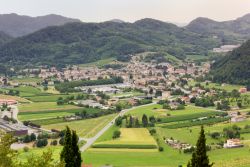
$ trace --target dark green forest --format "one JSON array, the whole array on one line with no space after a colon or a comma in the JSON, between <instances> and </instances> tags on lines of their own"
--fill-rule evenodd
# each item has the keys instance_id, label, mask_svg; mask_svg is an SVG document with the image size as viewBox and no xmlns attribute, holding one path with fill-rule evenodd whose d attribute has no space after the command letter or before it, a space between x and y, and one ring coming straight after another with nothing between
<instances>
[{"instance_id":1,"label":"dark green forest","mask_svg":"<svg viewBox=\"0 0 250 167\"><path fill-rule=\"evenodd\" d=\"M157 51L166 52L181 59L184 59L186 54L204 54L209 50L220 45L222 41L205 36L197 34L171 24L151 19L145 19L132 23L117 23L113 22L95 23L71 23L61 26L52 26L23 37L17 38L0 47L0 62L4 62L5 65L18 66L28 65L32 66L37 65L49 65L64 66L68 64L81 64L90 62L109 57L119 57L146 51Z\"/></svg>"},{"instance_id":2,"label":"dark green forest","mask_svg":"<svg viewBox=\"0 0 250 167\"><path fill-rule=\"evenodd\" d=\"M249 40L240 47L241 48L236 49L224 57L223 57L218 61L213 64L211 73L214 81L222 83L224 82L227 83L238 84L249 85L250 83L250 40Z\"/></svg>"}]
</instances>

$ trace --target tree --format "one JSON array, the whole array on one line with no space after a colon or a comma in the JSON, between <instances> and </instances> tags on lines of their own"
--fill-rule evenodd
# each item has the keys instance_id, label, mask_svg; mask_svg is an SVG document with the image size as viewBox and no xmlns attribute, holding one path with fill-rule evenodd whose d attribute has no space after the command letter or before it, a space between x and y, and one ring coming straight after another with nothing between
<instances>
[{"instance_id":1,"label":"tree","mask_svg":"<svg viewBox=\"0 0 250 167\"><path fill-rule=\"evenodd\" d=\"M64 167L64 163L62 162L56 162L53 158L53 152L51 150L47 150L49 151L43 152L44 153L40 156L36 156L32 154L32 155L28 157L27 161L25 161L19 162L17 166L20 167L31 167L29 166L36 167Z\"/></svg>"},{"instance_id":2,"label":"tree","mask_svg":"<svg viewBox=\"0 0 250 167\"><path fill-rule=\"evenodd\" d=\"M194 167L211 167L213 166L213 162L212 164L209 163L209 159L207 155L206 139L204 129L202 125L199 138L197 142L195 151L192 155L192 158L190 162L189 161L187 166Z\"/></svg>"},{"instance_id":3,"label":"tree","mask_svg":"<svg viewBox=\"0 0 250 167\"><path fill-rule=\"evenodd\" d=\"M76 131L73 131L72 134L72 148L74 156L73 159L74 167L79 167L81 166L82 158L81 160L81 155L78 144L79 139L76 133Z\"/></svg>"},{"instance_id":4,"label":"tree","mask_svg":"<svg viewBox=\"0 0 250 167\"><path fill-rule=\"evenodd\" d=\"M33 132L30 136L30 140L33 141L37 140L36 139L36 136Z\"/></svg>"},{"instance_id":5,"label":"tree","mask_svg":"<svg viewBox=\"0 0 250 167\"><path fill-rule=\"evenodd\" d=\"M144 114L143 113L142 120L143 127L147 127L148 125L148 119L146 115Z\"/></svg>"},{"instance_id":6,"label":"tree","mask_svg":"<svg viewBox=\"0 0 250 167\"><path fill-rule=\"evenodd\" d=\"M80 167L81 165L82 159L81 161L81 156L78 145L78 141L79 139L75 131L71 131L67 125L64 138L64 146L60 156L61 162L63 162L65 163L65 167Z\"/></svg>"},{"instance_id":7,"label":"tree","mask_svg":"<svg viewBox=\"0 0 250 167\"><path fill-rule=\"evenodd\" d=\"M15 159L17 155L15 151L10 148L11 144L12 144L16 141L15 140L11 134L7 134L0 131L0 167L14 167L14 159Z\"/></svg>"},{"instance_id":8,"label":"tree","mask_svg":"<svg viewBox=\"0 0 250 167\"><path fill-rule=\"evenodd\" d=\"M64 146L60 156L61 162L64 162L65 163L65 167L70 167L74 166L73 156L72 143L72 139L71 135L72 137L71 131L67 125L64 138Z\"/></svg>"}]
</instances>

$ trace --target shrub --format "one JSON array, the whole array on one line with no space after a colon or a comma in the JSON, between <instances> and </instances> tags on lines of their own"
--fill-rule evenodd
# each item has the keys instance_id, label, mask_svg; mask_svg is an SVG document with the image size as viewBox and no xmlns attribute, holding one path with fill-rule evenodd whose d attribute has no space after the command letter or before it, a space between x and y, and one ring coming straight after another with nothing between
<instances>
[{"instance_id":1,"label":"shrub","mask_svg":"<svg viewBox=\"0 0 250 167\"><path fill-rule=\"evenodd\" d=\"M154 135L156 132L156 130L154 129L150 129L149 131L151 135Z\"/></svg>"},{"instance_id":2,"label":"shrub","mask_svg":"<svg viewBox=\"0 0 250 167\"><path fill-rule=\"evenodd\" d=\"M54 141L51 141L50 145L56 146L58 144L57 140L52 140Z\"/></svg>"},{"instance_id":3,"label":"shrub","mask_svg":"<svg viewBox=\"0 0 250 167\"><path fill-rule=\"evenodd\" d=\"M28 152L29 151L29 147L25 146L23 149L24 152Z\"/></svg>"},{"instance_id":4,"label":"shrub","mask_svg":"<svg viewBox=\"0 0 250 167\"><path fill-rule=\"evenodd\" d=\"M164 148L162 147L160 147L158 148L159 152L163 152L164 150Z\"/></svg>"},{"instance_id":5,"label":"shrub","mask_svg":"<svg viewBox=\"0 0 250 167\"><path fill-rule=\"evenodd\" d=\"M61 139L60 137L59 143L60 145L64 145L64 137L62 137Z\"/></svg>"},{"instance_id":6,"label":"shrub","mask_svg":"<svg viewBox=\"0 0 250 167\"><path fill-rule=\"evenodd\" d=\"M117 130L113 132L113 139L119 138L121 134L122 133L118 130Z\"/></svg>"}]
</instances>

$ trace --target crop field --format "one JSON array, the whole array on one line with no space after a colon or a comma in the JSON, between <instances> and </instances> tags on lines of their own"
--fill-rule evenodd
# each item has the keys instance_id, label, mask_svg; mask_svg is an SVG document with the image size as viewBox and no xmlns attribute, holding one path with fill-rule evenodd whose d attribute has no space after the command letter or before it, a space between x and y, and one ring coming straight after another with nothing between
<instances>
[{"instance_id":1,"label":"crop field","mask_svg":"<svg viewBox=\"0 0 250 167\"><path fill-rule=\"evenodd\" d=\"M49 94L51 95L36 96L26 96L25 98L31 101L36 102L55 102L57 101L59 97L65 98L73 95L69 95L59 94L61 95L57 94L59 95L55 94Z\"/></svg>"},{"instance_id":2,"label":"crop field","mask_svg":"<svg viewBox=\"0 0 250 167\"><path fill-rule=\"evenodd\" d=\"M231 91L230 92L235 89L238 90L243 87L245 86L239 85L235 85L227 84L223 85L216 83L209 83L207 86L206 83L202 82L203 83L199 83L206 88L212 88L223 89L227 91ZM195 86L196 82L189 82L190 87L191 86Z\"/></svg>"},{"instance_id":3,"label":"crop field","mask_svg":"<svg viewBox=\"0 0 250 167\"><path fill-rule=\"evenodd\" d=\"M23 104L18 105L20 112L26 112L31 111L29 112L40 111L56 110L65 109L63 110L70 109L75 109L79 108L79 107L72 105L57 105L57 103L55 102L41 102L37 103Z\"/></svg>"},{"instance_id":4,"label":"crop field","mask_svg":"<svg viewBox=\"0 0 250 167\"><path fill-rule=\"evenodd\" d=\"M83 120L68 122L54 124L42 126L43 128L48 129L54 129L61 130L65 129L66 126L68 126L72 129L75 130L80 137L92 137L112 120L115 116L115 114L110 114L112 115L108 115L96 118Z\"/></svg>"},{"instance_id":5,"label":"crop field","mask_svg":"<svg viewBox=\"0 0 250 167\"><path fill-rule=\"evenodd\" d=\"M11 78L11 82L20 83L35 83L40 82L43 80L41 78L33 77L35 78L28 77L24 77L22 78Z\"/></svg>"},{"instance_id":6,"label":"crop field","mask_svg":"<svg viewBox=\"0 0 250 167\"><path fill-rule=\"evenodd\" d=\"M72 115L77 112L79 112L83 110L85 108L78 108L74 109L66 109L54 110L42 111L28 112L30 111L26 112L20 112L18 115L19 120L23 121L26 120L31 120L46 119L60 117Z\"/></svg>"},{"instance_id":7,"label":"crop field","mask_svg":"<svg viewBox=\"0 0 250 167\"><path fill-rule=\"evenodd\" d=\"M181 110L175 110L171 111L166 109L162 109L162 105L158 104L153 104L151 105L139 107L135 109L130 111L129 114L130 114L137 117L141 118L143 114L145 114L149 117L151 116L162 117L160 118L165 117L167 118L166 115L169 114L172 116L185 115L185 116L194 114L198 114L205 115L209 113L210 112L214 112L213 109L205 108L198 107L190 105L186 106L185 109ZM206 111L206 114L200 114L204 112L205 113ZM170 116L169 118L171 118Z\"/></svg>"},{"instance_id":8,"label":"crop field","mask_svg":"<svg viewBox=\"0 0 250 167\"><path fill-rule=\"evenodd\" d=\"M15 101L18 101L20 103L29 103L32 101L27 100L27 99L16 96L13 96L0 94L0 99L17 100Z\"/></svg>"},{"instance_id":9,"label":"crop field","mask_svg":"<svg viewBox=\"0 0 250 167\"><path fill-rule=\"evenodd\" d=\"M157 144L153 137L151 136L146 128L120 128L121 134L120 138L116 139L112 139L108 141L98 142L93 145L93 148L118 148L137 149L153 149L157 148Z\"/></svg>"}]
</instances>

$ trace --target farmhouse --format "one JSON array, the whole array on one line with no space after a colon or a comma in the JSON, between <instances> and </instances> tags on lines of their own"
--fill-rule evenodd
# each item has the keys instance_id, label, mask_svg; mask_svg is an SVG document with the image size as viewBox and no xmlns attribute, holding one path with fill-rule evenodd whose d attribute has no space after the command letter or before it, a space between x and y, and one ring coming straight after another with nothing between
<instances>
[{"instance_id":1,"label":"farmhouse","mask_svg":"<svg viewBox=\"0 0 250 167\"><path fill-rule=\"evenodd\" d=\"M240 139L228 139L226 143L224 144L224 148L234 148L243 147L243 144L241 144Z\"/></svg>"}]
</instances>

